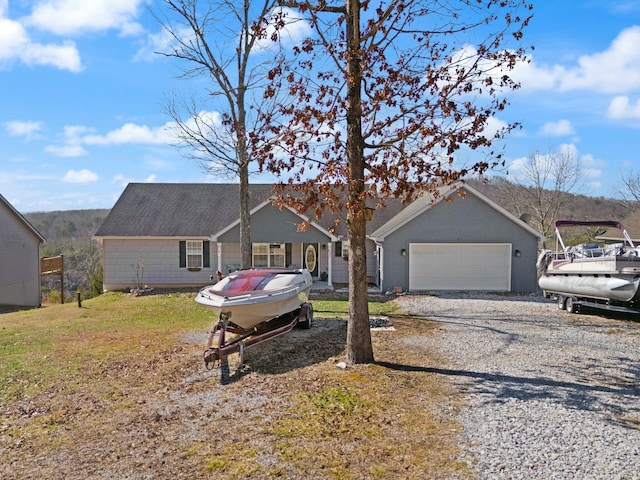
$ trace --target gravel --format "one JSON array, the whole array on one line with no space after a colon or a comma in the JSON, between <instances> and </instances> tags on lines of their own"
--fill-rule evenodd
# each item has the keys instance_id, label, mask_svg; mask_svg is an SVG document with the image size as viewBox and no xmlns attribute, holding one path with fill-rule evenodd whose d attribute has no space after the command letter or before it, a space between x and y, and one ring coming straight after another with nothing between
<instances>
[{"instance_id":1,"label":"gravel","mask_svg":"<svg viewBox=\"0 0 640 480\"><path fill-rule=\"evenodd\" d=\"M463 459L478 470L480 479L640 479L640 320L620 317L605 317L597 312L572 314L559 310L552 301L535 296L460 294L438 294L438 296L405 296L397 298L400 306L409 313L428 317L440 323L441 334L430 337L408 337L406 342L428 342L444 355L448 364L433 370L445 377L464 394L464 405L457 415L464 432L460 440L464 450Z\"/></svg>"}]
</instances>

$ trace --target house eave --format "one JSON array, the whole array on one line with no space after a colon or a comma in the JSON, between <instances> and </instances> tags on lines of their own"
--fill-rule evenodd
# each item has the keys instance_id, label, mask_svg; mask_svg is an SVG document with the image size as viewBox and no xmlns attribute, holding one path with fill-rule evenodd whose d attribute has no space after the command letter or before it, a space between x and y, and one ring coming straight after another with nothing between
<instances>
[{"instance_id":1,"label":"house eave","mask_svg":"<svg viewBox=\"0 0 640 480\"><path fill-rule=\"evenodd\" d=\"M107 240L204 240L202 241L212 240L210 236L200 235L187 235L165 236L131 236L105 235L97 236L97 235L92 238L100 241Z\"/></svg>"},{"instance_id":2,"label":"house eave","mask_svg":"<svg viewBox=\"0 0 640 480\"><path fill-rule=\"evenodd\" d=\"M385 238L403 226L411 222L419 215L439 203L448 196L452 195L457 189L461 189L470 194L475 196L478 200L482 201L498 212L506 217L536 237L540 241L546 240L546 237L520 219L515 216L468 185L459 183L451 185L448 189L442 189L437 198L432 198L426 197L427 194L415 200L412 207L411 205L369 235L368 237L375 242L380 243L384 242Z\"/></svg>"},{"instance_id":3,"label":"house eave","mask_svg":"<svg viewBox=\"0 0 640 480\"><path fill-rule=\"evenodd\" d=\"M298 214L293 208L286 206L284 207L301 219L302 222L309 222L310 227L311 226L325 235L333 242L340 240L340 237L330 233L329 231L317 223L310 220L307 216ZM218 238L226 233L240 224L240 219L238 219L233 222L223 229L211 235L211 241L218 241ZM250 211L250 216L252 216L259 211L272 203L271 198L258 205Z\"/></svg>"}]
</instances>

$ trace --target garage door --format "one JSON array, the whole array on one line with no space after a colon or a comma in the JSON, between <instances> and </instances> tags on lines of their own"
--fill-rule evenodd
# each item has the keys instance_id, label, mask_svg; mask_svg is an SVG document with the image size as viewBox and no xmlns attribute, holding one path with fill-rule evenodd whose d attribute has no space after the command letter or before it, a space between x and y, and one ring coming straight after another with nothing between
<instances>
[{"instance_id":1,"label":"garage door","mask_svg":"<svg viewBox=\"0 0 640 480\"><path fill-rule=\"evenodd\" d=\"M409 289L414 291L423 290L473 290L496 291L510 291L511 283L511 244L453 244L413 243L409 246Z\"/></svg>"}]
</instances>

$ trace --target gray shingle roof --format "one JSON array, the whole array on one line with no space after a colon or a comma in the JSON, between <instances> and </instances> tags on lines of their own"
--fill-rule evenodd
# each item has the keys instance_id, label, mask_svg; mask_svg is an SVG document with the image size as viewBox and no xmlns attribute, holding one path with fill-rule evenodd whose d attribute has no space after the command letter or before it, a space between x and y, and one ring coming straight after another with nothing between
<instances>
[{"instance_id":1,"label":"gray shingle roof","mask_svg":"<svg viewBox=\"0 0 640 480\"><path fill-rule=\"evenodd\" d=\"M126 188L96 233L96 236L208 236L222 229L239 217L239 184L220 184L202 183L196 184L174 183L130 183ZM252 185L251 190L250 208L253 208L270 197L272 187L268 185Z\"/></svg>"},{"instance_id":2,"label":"gray shingle roof","mask_svg":"<svg viewBox=\"0 0 640 480\"><path fill-rule=\"evenodd\" d=\"M209 236L222 230L239 219L239 184L189 183L131 183L126 188L96 233L95 237L164 237ZM406 207L399 200L389 199L385 209L376 210L372 221L368 222L367 228L369 232L378 228ZM251 184L250 189L250 210L268 200L272 193L273 186L269 184ZM327 214L319 220L311 219L326 229L332 226L335 217ZM336 234L343 235L347 232L344 220L340 225Z\"/></svg>"}]
</instances>

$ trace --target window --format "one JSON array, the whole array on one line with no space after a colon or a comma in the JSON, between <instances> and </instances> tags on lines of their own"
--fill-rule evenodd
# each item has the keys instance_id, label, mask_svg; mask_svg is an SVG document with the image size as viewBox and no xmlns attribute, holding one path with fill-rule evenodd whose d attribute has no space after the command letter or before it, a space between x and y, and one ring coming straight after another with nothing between
<instances>
[{"instance_id":1,"label":"window","mask_svg":"<svg viewBox=\"0 0 640 480\"><path fill-rule=\"evenodd\" d=\"M268 244L253 244L252 255L253 259L252 260L252 265L255 267L268 267L269 265Z\"/></svg>"},{"instance_id":2,"label":"window","mask_svg":"<svg viewBox=\"0 0 640 480\"><path fill-rule=\"evenodd\" d=\"M285 248L284 244L270 244L270 266L275 267L285 267Z\"/></svg>"},{"instance_id":3,"label":"window","mask_svg":"<svg viewBox=\"0 0 640 480\"><path fill-rule=\"evenodd\" d=\"M190 240L192 241L179 241L179 267L181 268L198 269L210 267L210 242L198 240L196 241Z\"/></svg>"},{"instance_id":4,"label":"window","mask_svg":"<svg viewBox=\"0 0 640 480\"><path fill-rule=\"evenodd\" d=\"M203 241L186 241L187 268L202 268L203 264Z\"/></svg>"},{"instance_id":5,"label":"window","mask_svg":"<svg viewBox=\"0 0 640 480\"><path fill-rule=\"evenodd\" d=\"M348 258L348 252L349 244L348 240L339 242L341 241L335 243L335 256L338 257Z\"/></svg>"},{"instance_id":6,"label":"window","mask_svg":"<svg viewBox=\"0 0 640 480\"><path fill-rule=\"evenodd\" d=\"M285 244L254 243L252 251L252 263L253 267L285 267L286 251Z\"/></svg>"}]
</instances>

